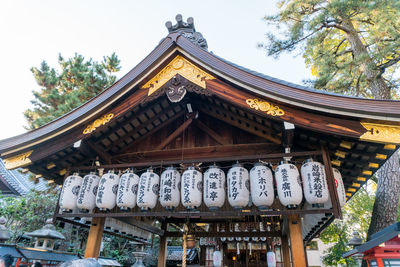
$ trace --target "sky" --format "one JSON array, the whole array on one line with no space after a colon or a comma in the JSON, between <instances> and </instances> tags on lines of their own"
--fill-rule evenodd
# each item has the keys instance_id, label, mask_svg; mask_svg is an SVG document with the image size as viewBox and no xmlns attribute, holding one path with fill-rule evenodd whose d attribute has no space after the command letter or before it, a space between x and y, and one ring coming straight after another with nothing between
<instances>
[{"instance_id":1,"label":"sky","mask_svg":"<svg viewBox=\"0 0 400 267\"><path fill-rule=\"evenodd\" d=\"M44 59L52 67L57 67L57 60L60 53L66 58L71 57L76 53L99 62L103 56L115 53L120 57L122 69L116 76L121 77L147 56L168 33L164 22L171 21L175 24L175 16L182 13L184 21L189 17L193 17L196 30L202 33L208 43L209 51L232 62L267 75L294 83L302 84L302 80L311 78L310 70L306 68L302 57L291 54L286 54L277 59L266 56L265 51L257 48L257 44L264 41L266 32L272 31L263 20L263 16L273 14L277 11L274 0L204 0L200 1L184 0L149 0L145 1L129 0L115 0L111 1L95 0L70 0L66 1L50 0L16 0L10 1L0 0L0 115L0 139L7 138L27 131L22 127L27 124L23 116L23 111L31 107L32 91L41 89L36 83L30 70L33 66L38 67Z\"/></svg>"}]
</instances>

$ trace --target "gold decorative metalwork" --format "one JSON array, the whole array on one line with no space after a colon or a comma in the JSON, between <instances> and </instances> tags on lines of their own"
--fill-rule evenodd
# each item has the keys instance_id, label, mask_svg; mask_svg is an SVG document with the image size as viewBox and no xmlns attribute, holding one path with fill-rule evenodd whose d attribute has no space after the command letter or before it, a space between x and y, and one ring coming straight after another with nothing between
<instances>
[{"instance_id":1,"label":"gold decorative metalwork","mask_svg":"<svg viewBox=\"0 0 400 267\"><path fill-rule=\"evenodd\" d=\"M246 102L251 108L262 111L269 115L274 116L281 116L285 114L285 113L279 106L271 104L271 103L257 99L247 99Z\"/></svg>"},{"instance_id":2,"label":"gold decorative metalwork","mask_svg":"<svg viewBox=\"0 0 400 267\"><path fill-rule=\"evenodd\" d=\"M109 113L98 119L97 119L86 127L83 132L83 134L89 134L96 130L99 127L106 124L107 123L114 117L114 115L113 113Z\"/></svg>"},{"instance_id":3,"label":"gold decorative metalwork","mask_svg":"<svg viewBox=\"0 0 400 267\"><path fill-rule=\"evenodd\" d=\"M387 155L385 154L383 154L377 153L375 157L376 158L382 160L386 160L387 159Z\"/></svg>"},{"instance_id":4,"label":"gold decorative metalwork","mask_svg":"<svg viewBox=\"0 0 400 267\"><path fill-rule=\"evenodd\" d=\"M396 149L396 145L392 144L386 144L384 147L385 150L395 150Z\"/></svg>"},{"instance_id":5,"label":"gold decorative metalwork","mask_svg":"<svg viewBox=\"0 0 400 267\"><path fill-rule=\"evenodd\" d=\"M364 177L357 177L357 181L360 181L365 182L366 180L366 178Z\"/></svg>"},{"instance_id":6,"label":"gold decorative metalwork","mask_svg":"<svg viewBox=\"0 0 400 267\"><path fill-rule=\"evenodd\" d=\"M32 161L28 157L32 154L33 150L31 150L24 153L5 159L4 160L5 167L10 170L13 169L26 166L30 164L31 164Z\"/></svg>"},{"instance_id":7,"label":"gold decorative metalwork","mask_svg":"<svg viewBox=\"0 0 400 267\"><path fill-rule=\"evenodd\" d=\"M179 74L188 80L201 87L205 89L206 85L205 80L215 79L216 78L202 70L196 66L180 55L177 55L173 60L156 75L141 88L144 89L148 89L148 97L152 94L165 84L168 81L177 74Z\"/></svg>"},{"instance_id":8,"label":"gold decorative metalwork","mask_svg":"<svg viewBox=\"0 0 400 267\"><path fill-rule=\"evenodd\" d=\"M378 163L374 163L370 162L368 166L370 167L368 168L379 168L379 164Z\"/></svg>"},{"instance_id":9,"label":"gold decorative metalwork","mask_svg":"<svg viewBox=\"0 0 400 267\"><path fill-rule=\"evenodd\" d=\"M399 144L400 144L400 125L393 125L374 123L365 122L361 122L361 125L367 130L360 138L360 139L369 141L387 143L394 144L392 143Z\"/></svg>"},{"instance_id":10,"label":"gold decorative metalwork","mask_svg":"<svg viewBox=\"0 0 400 267\"><path fill-rule=\"evenodd\" d=\"M341 166L341 161L337 160L333 160L332 159L331 164L339 167Z\"/></svg>"},{"instance_id":11,"label":"gold decorative metalwork","mask_svg":"<svg viewBox=\"0 0 400 267\"><path fill-rule=\"evenodd\" d=\"M372 175L372 171L368 170L364 170L362 173L362 174L371 176Z\"/></svg>"},{"instance_id":12,"label":"gold decorative metalwork","mask_svg":"<svg viewBox=\"0 0 400 267\"><path fill-rule=\"evenodd\" d=\"M339 146L347 149L351 149L351 148L353 144L350 142L346 141L342 141Z\"/></svg>"},{"instance_id":13,"label":"gold decorative metalwork","mask_svg":"<svg viewBox=\"0 0 400 267\"><path fill-rule=\"evenodd\" d=\"M346 152L345 152L338 150L335 152L335 156L342 158L345 158L346 156Z\"/></svg>"}]
</instances>

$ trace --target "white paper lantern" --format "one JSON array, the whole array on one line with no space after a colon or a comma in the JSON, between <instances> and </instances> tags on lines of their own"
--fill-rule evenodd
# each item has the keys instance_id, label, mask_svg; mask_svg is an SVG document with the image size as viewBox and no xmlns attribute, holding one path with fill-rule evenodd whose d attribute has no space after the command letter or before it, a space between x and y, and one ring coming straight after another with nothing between
<instances>
[{"instance_id":1,"label":"white paper lantern","mask_svg":"<svg viewBox=\"0 0 400 267\"><path fill-rule=\"evenodd\" d=\"M122 174L119 180L119 183L117 196L116 201L117 201L117 205L121 210L125 210L132 209L136 206L138 186L139 180L139 176L132 171L129 171L123 174Z\"/></svg>"},{"instance_id":2,"label":"white paper lantern","mask_svg":"<svg viewBox=\"0 0 400 267\"><path fill-rule=\"evenodd\" d=\"M274 199L273 176L272 171L266 166L260 163L256 163L250 171L250 182L251 196L252 202L258 209L263 210L268 209L273 203Z\"/></svg>"},{"instance_id":3,"label":"white paper lantern","mask_svg":"<svg viewBox=\"0 0 400 267\"><path fill-rule=\"evenodd\" d=\"M247 170L240 164L236 164L231 168L229 169L227 177L228 185L228 200L231 206L236 209L240 209L248 205L250 196L250 187L249 174Z\"/></svg>"},{"instance_id":4,"label":"white paper lantern","mask_svg":"<svg viewBox=\"0 0 400 267\"><path fill-rule=\"evenodd\" d=\"M193 167L189 167L182 175L181 192L182 205L188 209L197 209L201 205L202 201L202 173L198 171Z\"/></svg>"},{"instance_id":5,"label":"white paper lantern","mask_svg":"<svg viewBox=\"0 0 400 267\"><path fill-rule=\"evenodd\" d=\"M139 181L139 186L137 198L137 205L144 211L152 209L156 206L158 197L159 187L160 178L158 174L154 173L152 168L149 168L146 172L141 175Z\"/></svg>"},{"instance_id":6,"label":"white paper lantern","mask_svg":"<svg viewBox=\"0 0 400 267\"><path fill-rule=\"evenodd\" d=\"M96 205L99 209L103 211L110 210L114 208L116 204L116 197L118 189L119 179L119 175L115 174L113 171L109 171L109 172L103 175L100 180L99 183L96 200Z\"/></svg>"},{"instance_id":7,"label":"white paper lantern","mask_svg":"<svg viewBox=\"0 0 400 267\"><path fill-rule=\"evenodd\" d=\"M180 187L181 177L179 172L173 167L169 167L161 174L160 199L160 204L167 209L172 210L178 206L180 201Z\"/></svg>"},{"instance_id":8,"label":"white paper lantern","mask_svg":"<svg viewBox=\"0 0 400 267\"><path fill-rule=\"evenodd\" d=\"M62 190L60 194L59 205L62 212L66 212L70 213L75 209L77 209L77 200L80 189L82 182L82 177L80 177L78 173L74 173L73 175L67 177L65 181L64 182Z\"/></svg>"},{"instance_id":9,"label":"white paper lantern","mask_svg":"<svg viewBox=\"0 0 400 267\"><path fill-rule=\"evenodd\" d=\"M250 238L251 237L246 236L244 238L243 236L243 240L246 242L249 242ZM244 232L248 232L248 229L245 229Z\"/></svg>"},{"instance_id":10,"label":"white paper lantern","mask_svg":"<svg viewBox=\"0 0 400 267\"><path fill-rule=\"evenodd\" d=\"M81 187L78 196L77 201L77 205L78 209L82 212L91 212L96 206L96 196L100 179L101 178L94 173L90 173L90 174L84 176L83 178Z\"/></svg>"},{"instance_id":11,"label":"white paper lantern","mask_svg":"<svg viewBox=\"0 0 400 267\"><path fill-rule=\"evenodd\" d=\"M204 187L203 196L205 205L211 210L216 210L224 205L225 199L225 173L218 166L214 165L208 168L204 174Z\"/></svg>"},{"instance_id":12,"label":"white paper lantern","mask_svg":"<svg viewBox=\"0 0 400 267\"><path fill-rule=\"evenodd\" d=\"M277 167L275 171L275 175L277 187L278 196L281 203L285 206L289 208L295 208L301 203L302 199L302 189L299 172L296 166L292 164L288 163L283 163Z\"/></svg>"},{"instance_id":13,"label":"white paper lantern","mask_svg":"<svg viewBox=\"0 0 400 267\"><path fill-rule=\"evenodd\" d=\"M328 201L329 193L327 185L325 170L324 167L321 163L313 161L310 159L303 164L301 168L301 174L303 182L303 186L304 194L306 201L311 204L322 204Z\"/></svg>"},{"instance_id":14,"label":"white paper lantern","mask_svg":"<svg viewBox=\"0 0 400 267\"><path fill-rule=\"evenodd\" d=\"M333 173L337 190L338 197L341 208L342 207L345 205L346 201L345 188L343 182L342 176L339 170L335 168L333 168Z\"/></svg>"}]
</instances>

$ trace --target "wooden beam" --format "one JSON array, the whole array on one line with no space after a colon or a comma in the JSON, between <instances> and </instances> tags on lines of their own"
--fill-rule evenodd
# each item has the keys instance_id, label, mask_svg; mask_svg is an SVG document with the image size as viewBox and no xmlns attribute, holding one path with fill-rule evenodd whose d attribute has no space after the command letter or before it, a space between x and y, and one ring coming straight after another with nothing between
<instances>
[{"instance_id":1,"label":"wooden beam","mask_svg":"<svg viewBox=\"0 0 400 267\"><path fill-rule=\"evenodd\" d=\"M165 148L165 146L166 146L181 134L188 128L195 118L194 116L191 116L180 126L172 133L158 146L157 146L155 150L161 150Z\"/></svg>"},{"instance_id":2,"label":"wooden beam","mask_svg":"<svg viewBox=\"0 0 400 267\"><path fill-rule=\"evenodd\" d=\"M157 161L135 162L94 166L75 166L72 170L96 170L100 168L109 169L121 169L133 167L140 167L175 164L184 164L214 162L227 162L231 161L254 160L274 160L279 161L283 157L294 157L302 159L302 158L306 159L308 157L315 155L321 155L321 151L304 151L300 152L284 153L258 154L238 156L224 156L212 158L211 157L198 159L200 158L187 159L186 154L184 160L175 159L177 160L161 160Z\"/></svg>"},{"instance_id":3,"label":"wooden beam","mask_svg":"<svg viewBox=\"0 0 400 267\"><path fill-rule=\"evenodd\" d=\"M196 236L197 237L247 237L245 236L252 237L279 237L281 236L281 232L277 231L271 232L217 232L213 231L209 232L201 231L192 231L194 232L190 232L187 234L192 234ZM165 235L169 237L180 237L182 236L182 232L176 231L178 232L173 232L167 231L169 232L165 232Z\"/></svg>"},{"instance_id":4,"label":"wooden beam","mask_svg":"<svg viewBox=\"0 0 400 267\"><path fill-rule=\"evenodd\" d=\"M164 231L163 230L151 225L147 222L143 222L138 220L134 218L124 217L116 217L116 219L117 219L131 225L141 229L157 235L162 236L164 235Z\"/></svg>"},{"instance_id":5,"label":"wooden beam","mask_svg":"<svg viewBox=\"0 0 400 267\"><path fill-rule=\"evenodd\" d=\"M104 160L107 164L112 164L111 155L109 154L105 151L98 145L96 145L89 141L84 142L94 151L95 151L100 158Z\"/></svg>"},{"instance_id":6,"label":"wooden beam","mask_svg":"<svg viewBox=\"0 0 400 267\"><path fill-rule=\"evenodd\" d=\"M291 267L290 258L290 252L289 247L288 236L287 235L283 235L281 238L281 248L283 264L283 267Z\"/></svg>"},{"instance_id":7,"label":"wooden beam","mask_svg":"<svg viewBox=\"0 0 400 267\"><path fill-rule=\"evenodd\" d=\"M126 146L126 147L121 149L119 152L119 153L123 153L130 150L131 149L146 138L151 135L156 133L156 132L170 124L175 121L179 118L183 116L185 114L185 110L182 110L174 115L174 116L169 118L165 121L161 123L156 127L155 127L140 137L136 139L131 143Z\"/></svg>"},{"instance_id":8,"label":"wooden beam","mask_svg":"<svg viewBox=\"0 0 400 267\"><path fill-rule=\"evenodd\" d=\"M92 223L90 227L88 239L86 245L85 253L84 258L98 258L100 250L103 233L104 230L105 218L92 218Z\"/></svg>"},{"instance_id":9,"label":"wooden beam","mask_svg":"<svg viewBox=\"0 0 400 267\"><path fill-rule=\"evenodd\" d=\"M210 116L234 126L245 131L261 137L272 142L276 144L280 144L281 142L280 138L275 137L271 135L271 129L259 124L259 123L253 121L241 116L237 120L235 117L239 116L236 114L232 114L232 117L230 111L214 106L209 106L205 107L204 105L199 107L200 112L204 113ZM249 125L250 127L245 126ZM256 130L256 128L260 130Z\"/></svg>"},{"instance_id":10,"label":"wooden beam","mask_svg":"<svg viewBox=\"0 0 400 267\"><path fill-rule=\"evenodd\" d=\"M300 216L296 215L293 215L289 216L289 223L290 243L291 253L292 257L293 267L306 267L306 263L303 240L302 236L301 221Z\"/></svg>"},{"instance_id":11,"label":"wooden beam","mask_svg":"<svg viewBox=\"0 0 400 267\"><path fill-rule=\"evenodd\" d=\"M229 156L229 157L245 155L253 155L257 154L261 156L278 152L282 150L281 146L275 144L263 143L254 143L252 144L234 144L218 146L193 147L186 148L151 151L132 152L114 156L113 160L117 161L122 160L125 162L130 161L138 163L141 162L145 162L161 160L165 161L172 160L182 160L182 152L185 156L185 159L199 160L203 159L220 157Z\"/></svg>"},{"instance_id":12,"label":"wooden beam","mask_svg":"<svg viewBox=\"0 0 400 267\"><path fill-rule=\"evenodd\" d=\"M333 213L335 217L335 218L339 218L342 219L342 214L337 191L332 167L330 157L328 150L325 146L322 146L322 151L323 163L325 167L325 170L328 188L332 205Z\"/></svg>"},{"instance_id":13,"label":"wooden beam","mask_svg":"<svg viewBox=\"0 0 400 267\"><path fill-rule=\"evenodd\" d=\"M157 267L165 267L166 265L167 244L168 239L169 238L165 235L164 235L160 237L160 244L158 256L158 262ZM168 227L168 223L165 222L165 220L162 224L161 229L164 231L166 231Z\"/></svg>"},{"instance_id":14,"label":"wooden beam","mask_svg":"<svg viewBox=\"0 0 400 267\"><path fill-rule=\"evenodd\" d=\"M210 128L202 122L200 120L196 120L195 125L201 130L207 134L220 144L223 145L228 145L229 143L226 138L223 137Z\"/></svg>"}]
</instances>

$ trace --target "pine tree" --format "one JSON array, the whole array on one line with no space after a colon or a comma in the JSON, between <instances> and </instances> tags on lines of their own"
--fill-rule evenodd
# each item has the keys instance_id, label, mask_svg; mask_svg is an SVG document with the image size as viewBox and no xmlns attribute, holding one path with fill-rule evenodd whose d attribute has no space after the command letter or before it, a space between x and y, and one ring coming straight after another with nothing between
<instances>
[{"instance_id":1,"label":"pine tree","mask_svg":"<svg viewBox=\"0 0 400 267\"><path fill-rule=\"evenodd\" d=\"M302 54L316 79L309 82L316 88L332 91L349 95L380 99L399 99L399 79L397 70L400 65L400 1L396 0L369 1L363 0L283 0L278 3L279 10L278 14L264 18L267 22L279 26L276 32L267 34L268 43L259 45L266 49L268 55L278 56L281 52L298 50ZM397 217L397 209L399 200L400 184L399 159L398 151L378 170L378 186L368 236L395 222Z\"/></svg>"},{"instance_id":2,"label":"pine tree","mask_svg":"<svg viewBox=\"0 0 400 267\"><path fill-rule=\"evenodd\" d=\"M58 60L60 69L59 73L55 68L51 68L44 60L41 64L39 68L33 67L31 70L37 83L41 89L33 91L34 99L30 102L33 104L33 108L26 110L24 115L28 123L28 129L35 129L61 116L78 107L90 99L94 97L110 86L115 82L116 78L113 74L120 70L120 61L114 52L111 56L105 56L101 62L92 61L92 59L87 60L81 55L75 53L74 57L65 60L60 54Z\"/></svg>"}]
</instances>

